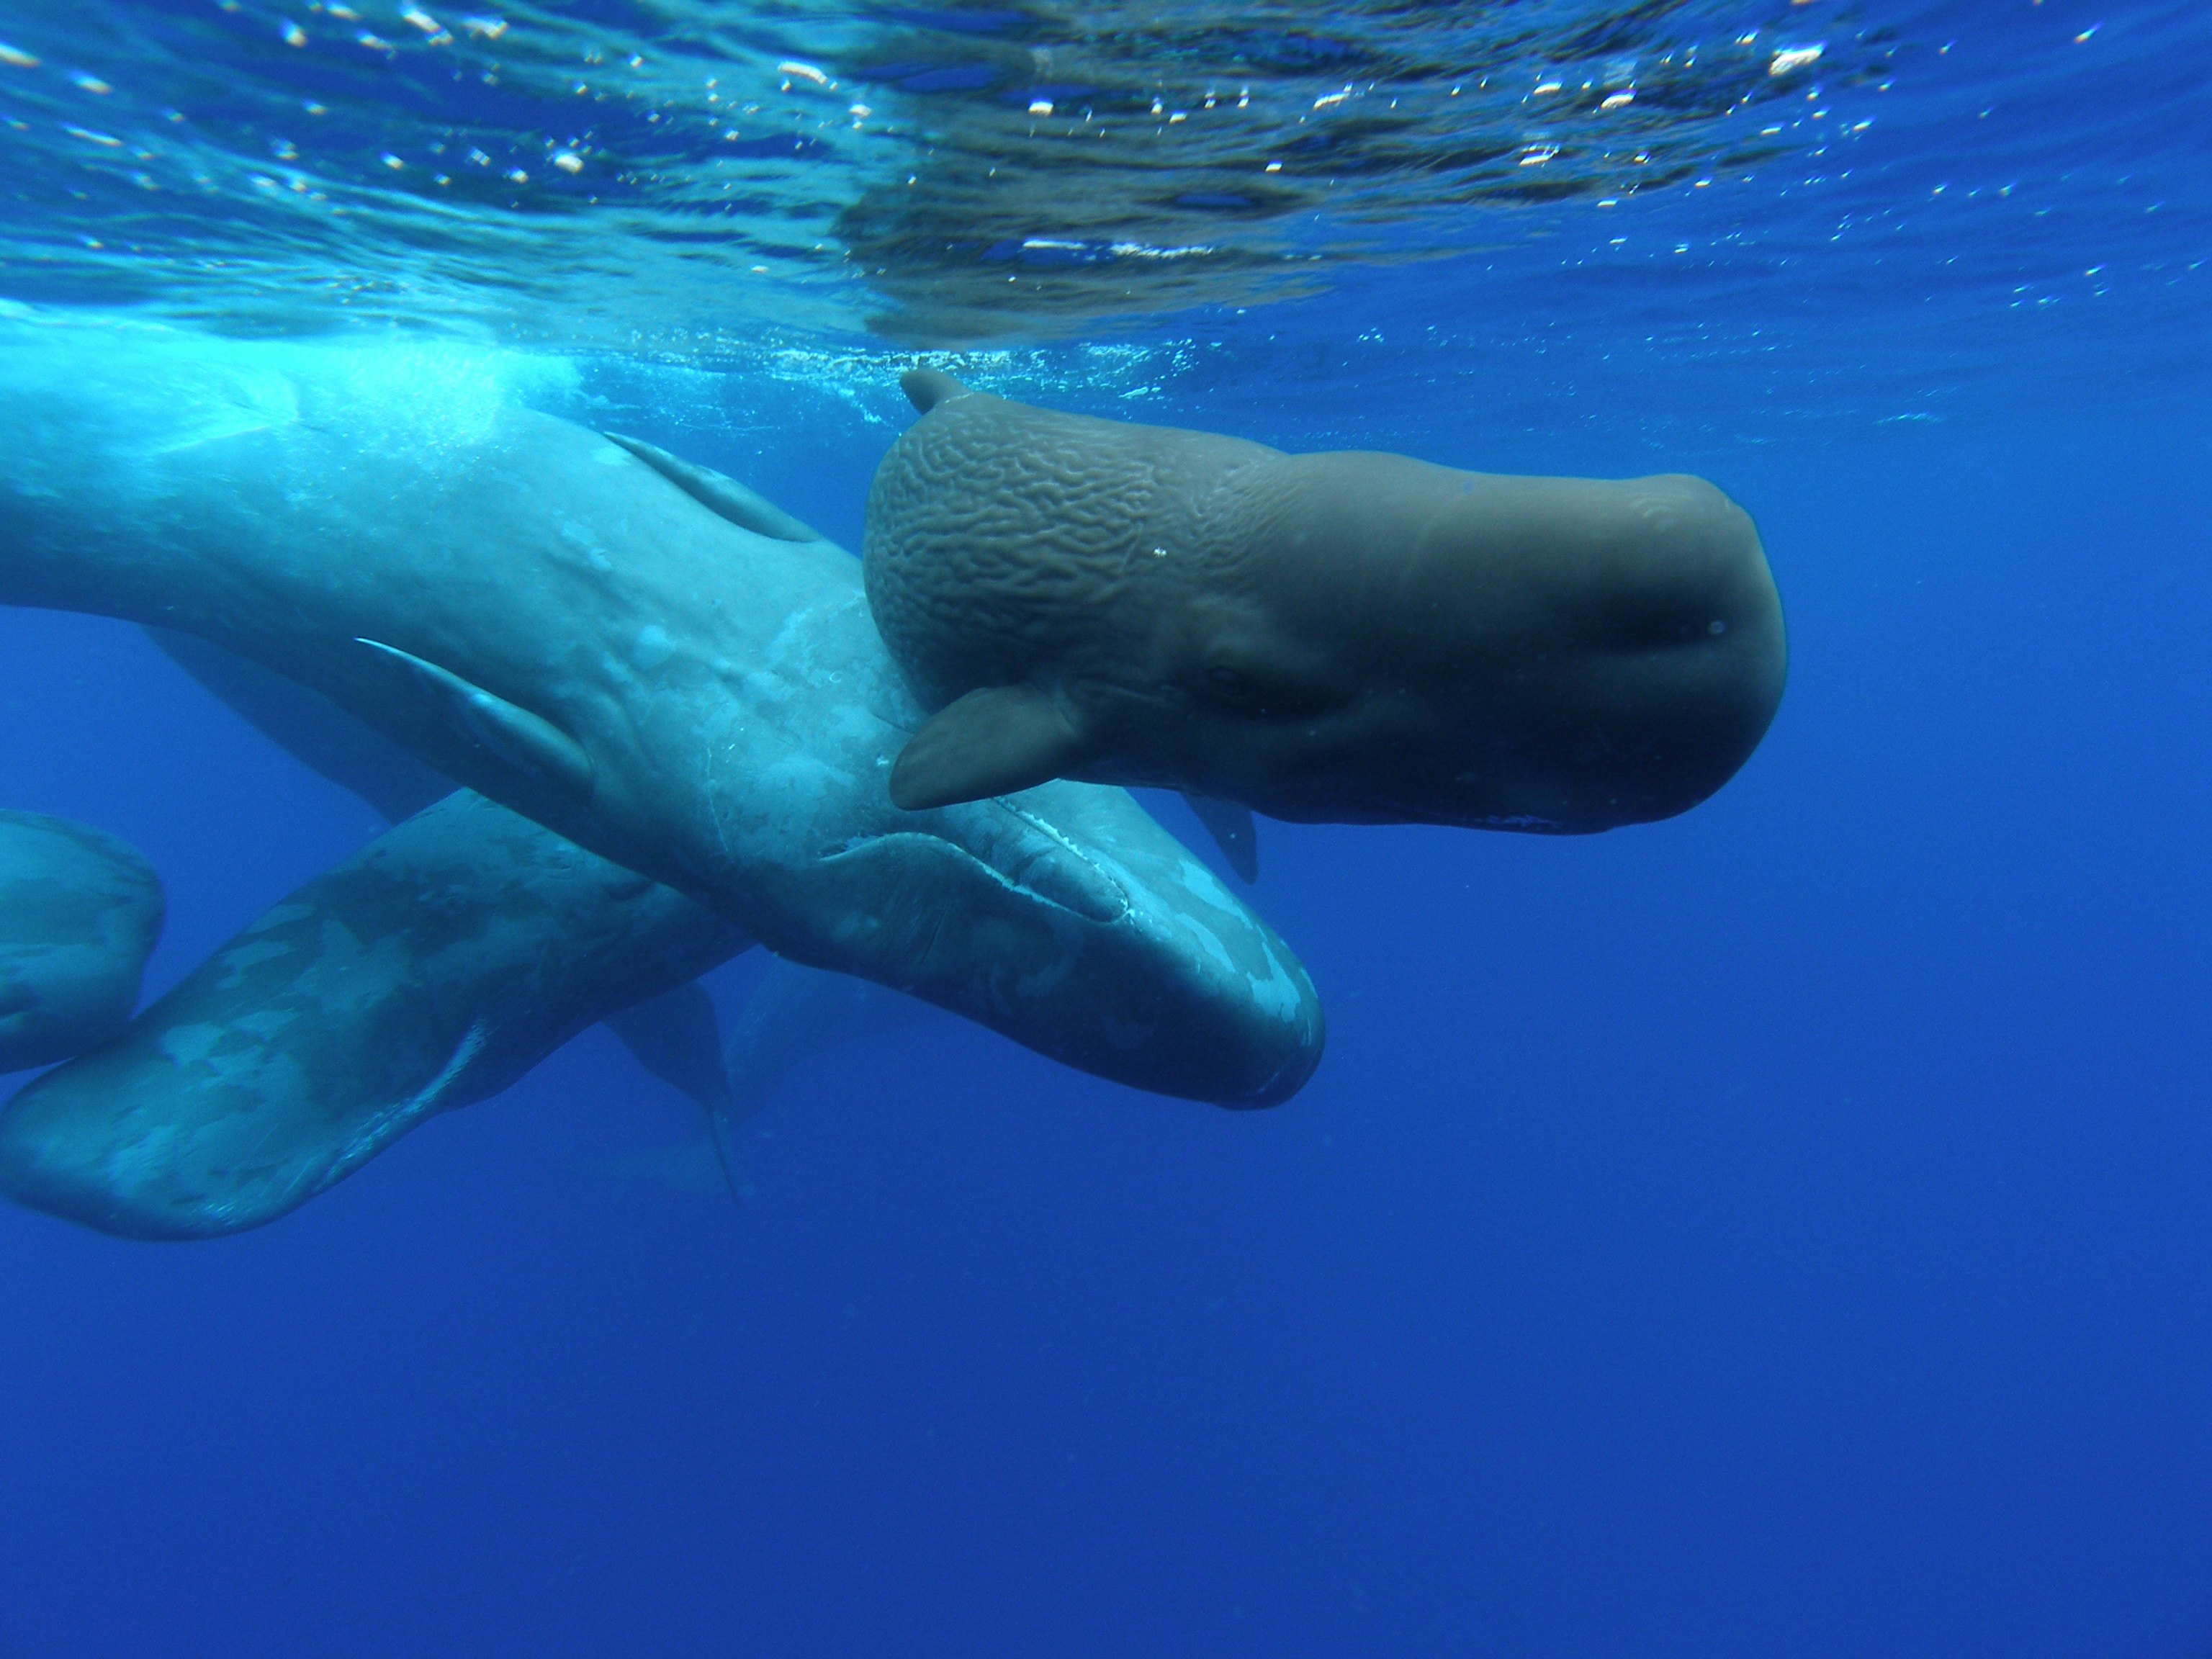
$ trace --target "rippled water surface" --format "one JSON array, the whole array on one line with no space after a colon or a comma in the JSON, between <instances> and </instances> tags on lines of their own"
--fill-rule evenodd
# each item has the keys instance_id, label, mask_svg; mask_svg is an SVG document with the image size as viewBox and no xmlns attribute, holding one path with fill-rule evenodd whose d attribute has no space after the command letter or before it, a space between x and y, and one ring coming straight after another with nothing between
<instances>
[{"instance_id":1,"label":"rippled water surface","mask_svg":"<svg viewBox=\"0 0 2212 1659\"><path fill-rule=\"evenodd\" d=\"M2020 349L2008 314L2063 310L2078 337L2103 326L2071 314L2122 300L2134 319L2094 349L2138 352L2150 328L2201 349L2209 200L2199 165L2212 21L2193 4L2136 5L2108 18L2074 0L1639 0L1639 3L1018 4L941 9L630 0L462 9L403 0L27 3L0 4L0 293L137 305L232 329L301 329L368 319L697 361L864 341L951 347L1105 335L1171 345L1193 331L1171 319L1351 292L1376 329L1418 311L1426 349L1668 334L1694 357L1806 351L1814 373L1862 363L1866 330L1883 331L1884 368Z\"/></svg>"}]
</instances>

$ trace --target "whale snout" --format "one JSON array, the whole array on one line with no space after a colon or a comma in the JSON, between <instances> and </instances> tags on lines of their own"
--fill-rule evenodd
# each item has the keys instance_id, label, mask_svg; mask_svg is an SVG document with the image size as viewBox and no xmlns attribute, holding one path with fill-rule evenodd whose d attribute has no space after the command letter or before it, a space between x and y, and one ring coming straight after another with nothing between
<instances>
[{"instance_id":1,"label":"whale snout","mask_svg":"<svg viewBox=\"0 0 2212 1659\"><path fill-rule=\"evenodd\" d=\"M1469 675L1465 710L1478 747L1563 830L1597 830L1675 816L1708 798L1737 772L1754 750L1777 713L1786 675L1786 643L1778 592L1751 517L1713 484L1692 477L1668 476L1577 485L1547 549L1525 548L1516 572L1527 602L1513 609L1509 637L1486 641L1498 664Z\"/></svg>"},{"instance_id":2,"label":"whale snout","mask_svg":"<svg viewBox=\"0 0 2212 1659\"><path fill-rule=\"evenodd\" d=\"M1787 670L1781 603L1751 517L1712 483L1681 475L1615 481L1478 475L1361 458L1370 482L1390 484L1397 504L1355 523L1339 519L1295 545L1304 590L1296 633L1334 653L1336 683L1358 689L1334 717L1307 725L1291 755L1276 754L1261 809L1287 817L1332 815L1578 834L1677 815L1711 796L1745 763L1776 715Z\"/></svg>"},{"instance_id":3,"label":"whale snout","mask_svg":"<svg viewBox=\"0 0 2212 1659\"><path fill-rule=\"evenodd\" d=\"M1569 769L1602 823L1670 817L1705 799L1738 771L1762 739L1778 708L1788 665L1780 597L1750 515L1720 490L1702 479L1671 477L1631 481L1621 532L1592 568L1593 580L1562 619L1570 686L1565 704L1581 727Z\"/></svg>"}]
</instances>

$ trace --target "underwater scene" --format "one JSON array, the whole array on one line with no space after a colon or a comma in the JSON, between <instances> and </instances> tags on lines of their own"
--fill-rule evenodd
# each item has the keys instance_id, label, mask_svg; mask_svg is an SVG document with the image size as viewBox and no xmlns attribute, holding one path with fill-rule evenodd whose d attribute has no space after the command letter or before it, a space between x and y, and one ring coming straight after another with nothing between
<instances>
[{"instance_id":1,"label":"underwater scene","mask_svg":"<svg viewBox=\"0 0 2212 1659\"><path fill-rule=\"evenodd\" d=\"M0 0L0 1656L1475 1656L2022 1659L2212 1652L2212 17L2200 0Z\"/></svg>"}]
</instances>

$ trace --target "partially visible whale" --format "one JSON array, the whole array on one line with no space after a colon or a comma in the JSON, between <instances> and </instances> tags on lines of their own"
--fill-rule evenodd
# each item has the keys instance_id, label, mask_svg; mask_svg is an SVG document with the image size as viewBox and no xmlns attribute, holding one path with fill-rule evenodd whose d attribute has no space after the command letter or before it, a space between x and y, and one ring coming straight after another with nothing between
<instances>
[{"instance_id":1,"label":"partially visible whale","mask_svg":"<svg viewBox=\"0 0 2212 1659\"><path fill-rule=\"evenodd\" d=\"M393 824L456 793L456 785L318 693L196 636L159 627L143 629L153 643L202 686L307 768L358 796ZM708 1114L724 1109L728 1095L717 1019L710 997L696 983L678 987L609 1014L605 1023L647 1071L689 1096ZM595 881L587 862L550 857L516 859L509 868L510 878L526 888L549 881L566 887ZM682 907L641 904L606 887L599 902L664 927L685 926ZM539 895L517 892L517 908L545 916L565 915L584 898L578 894ZM611 1002L625 994L619 981L609 981L600 998ZM785 515L747 490L763 514ZM692 926L714 927L715 918L701 910ZM482 895L483 902L499 903L496 892ZM589 917L581 924L587 933L599 923ZM589 974L592 965L583 960L576 971ZM498 831L510 834L526 819Z\"/></svg>"},{"instance_id":2,"label":"partially visible whale","mask_svg":"<svg viewBox=\"0 0 2212 1659\"><path fill-rule=\"evenodd\" d=\"M806 967L787 959L771 957L759 981L733 1019L720 1067L721 1097L714 1103L695 1093L707 1109L698 1133L685 1140L611 1160L603 1168L618 1178L647 1180L689 1191L727 1193L739 1202L749 1190L744 1179L744 1154L737 1139L740 1127L761 1113L793 1072L823 1054L920 1023L945 1021L945 1016L928 1005L866 980ZM631 1012L649 1019L660 1020L667 998ZM606 1022L621 1035L627 1015Z\"/></svg>"},{"instance_id":3,"label":"partially visible whale","mask_svg":"<svg viewBox=\"0 0 2212 1659\"><path fill-rule=\"evenodd\" d=\"M1783 691L1786 652L1777 590L1751 520L1711 483L1679 475L1616 481L1479 475L1384 453L1289 454L1234 438L1060 414L977 392L926 369L902 382L922 416L880 463L868 500L864 557L868 599L884 640L933 717L902 752L889 782L894 802L915 810L991 797L1057 777L1184 790L1234 858L1240 817L1220 801L1297 821L1417 822L1563 834L1668 817L1705 799L1739 769L1768 727Z\"/></svg>"},{"instance_id":4,"label":"partially visible whale","mask_svg":"<svg viewBox=\"0 0 2212 1659\"><path fill-rule=\"evenodd\" d=\"M162 888L152 867L127 842L90 827L41 814L0 811L0 1073L46 1065L115 1039L125 1029L138 999L143 966L160 934L166 913Z\"/></svg>"},{"instance_id":5,"label":"partially visible whale","mask_svg":"<svg viewBox=\"0 0 2212 1659\"><path fill-rule=\"evenodd\" d=\"M668 888L605 860L471 792L456 792L285 897L101 1046L37 1078L0 1109L0 1192L19 1202L112 1234L177 1240L225 1235L271 1221L333 1184L428 1117L498 1093L582 1029L629 1006L692 986L696 975L752 943L739 927Z\"/></svg>"},{"instance_id":6,"label":"partially visible whale","mask_svg":"<svg viewBox=\"0 0 2212 1659\"><path fill-rule=\"evenodd\" d=\"M513 380L559 371L453 347L228 341L122 321L0 316L0 602L81 609L186 630L313 687L427 762L603 858L682 892L784 956L896 986L1083 1069L1146 1089L1236 1105L1270 1104L1296 1092L1320 1058L1322 1020L1310 979L1283 944L1123 793L1059 781L1009 799L907 814L890 805L884 783L897 750L923 719L870 620L857 562L705 472L523 406Z\"/></svg>"}]
</instances>

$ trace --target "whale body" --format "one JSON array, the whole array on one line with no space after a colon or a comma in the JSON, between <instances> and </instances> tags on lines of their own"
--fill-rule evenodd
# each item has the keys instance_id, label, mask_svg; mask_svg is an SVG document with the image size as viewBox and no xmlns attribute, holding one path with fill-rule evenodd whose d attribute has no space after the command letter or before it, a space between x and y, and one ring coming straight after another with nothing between
<instances>
[{"instance_id":1,"label":"whale body","mask_svg":"<svg viewBox=\"0 0 2212 1659\"><path fill-rule=\"evenodd\" d=\"M127 842L88 826L41 814L0 811L0 1073L46 1065L113 1040L125 1029L137 1000L143 966L160 935L166 912L162 888L152 867Z\"/></svg>"},{"instance_id":2,"label":"whale body","mask_svg":"<svg viewBox=\"0 0 2212 1659\"><path fill-rule=\"evenodd\" d=\"M319 694L196 636L156 627L143 629L154 644L202 686L303 765L359 797L392 823L398 823L456 791L454 784ZM728 1096L717 1016L704 988L690 983L607 1015L607 1026L647 1072L676 1087L710 1113L722 1109ZM592 880L584 860L549 858L517 859L509 867L512 878L527 888L549 881L565 887ZM684 927L683 907L637 905L609 891L604 902L620 905L634 917L653 917L658 926ZM562 915L580 901L574 891L549 895L518 894L519 908ZM611 1004L625 994L619 981L611 981L600 995ZM712 926L714 918L703 910L694 925ZM589 974L592 965L580 961L575 970ZM762 501L764 513L781 513Z\"/></svg>"},{"instance_id":3,"label":"whale body","mask_svg":"<svg viewBox=\"0 0 2212 1659\"><path fill-rule=\"evenodd\" d=\"M1060 414L975 392L932 370L903 380L921 416L881 462L868 499L864 559L869 602L885 641L933 718L902 753L890 781L893 801L913 810L983 798L1058 777L1184 790L1233 854L1237 820L1206 805L1225 801L1294 821L1413 822L1554 833L1590 832L1678 814L1716 791L1750 755L1778 708L1787 662L1779 598L1751 519L1711 483L1680 475L1614 481L1480 475L1383 453L1289 454L1235 438Z\"/></svg>"},{"instance_id":4,"label":"whale body","mask_svg":"<svg viewBox=\"0 0 2212 1659\"><path fill-rule=\"evenodd\" d=\"M1012 799L909 814L891 805L882 780L923 715L869 620L858 562L717 476L525 406L496 356L458 348L227 341L139 325L0 318L0 601L94 611L191 632L314 689L433 766L601 857L684 894L781 955L904 989L1083 1070L1154 1091L1242 1106L1286 1099L1318 1063L1323 1030L1310 980L1278 939L1124 793L1059 781Z\"/></svg>"},{"instance_id":5,"label":"whale body","mask_svg":"<svg viewBox=\"0 0 2212 1659\"><path fill-rule=\"evenodd\" d=\"M469 791L454 793L286 896L140 1014L116 1040L44 1073L0 1109L0 1190L17 1201L111 1233L148 1238L211 1237L265 1224L328 1188L430 1116L496 1094L593 1021L678 988L752 942L738 927L673 890L599 858Z\"/></svg>"}]
</instances>

